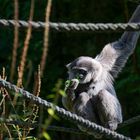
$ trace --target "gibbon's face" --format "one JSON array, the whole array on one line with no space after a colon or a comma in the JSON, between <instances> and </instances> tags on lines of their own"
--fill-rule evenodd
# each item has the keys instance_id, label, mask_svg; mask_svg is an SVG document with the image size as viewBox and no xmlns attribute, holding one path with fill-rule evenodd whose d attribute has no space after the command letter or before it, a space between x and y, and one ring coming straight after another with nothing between
<instances>
[{"instance_id":1,"label":"gibbon's face","mask_svg":"<svg viewBox=\"0 0 140 140\"><path fill-rule=\"evenodd\" d=\"M82 84L90 82L92 79L94 83L95 82L96 82L100 76L101 74L102 67L101 64L94 59L90 57L86 57L82 56L83 57L80 57L76 59L72 62L70 63L66 66L68 69L69 78L67 79L71 80L74 79L78 79L81 84L82 82Z\"/></svg>"}]
</instances>

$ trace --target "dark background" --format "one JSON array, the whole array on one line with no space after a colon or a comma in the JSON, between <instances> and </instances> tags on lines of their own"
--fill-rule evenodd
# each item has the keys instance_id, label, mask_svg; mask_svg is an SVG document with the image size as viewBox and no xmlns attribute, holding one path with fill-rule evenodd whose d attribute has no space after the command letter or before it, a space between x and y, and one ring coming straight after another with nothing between
<instances>
[{"instance_id":1,"label":"dark background","mask_svg":"<svg viewBox=\"0 0 140 140\"><path fill-rule=\"evenodd\" d=\"M41 91L40 96L51 101L48 95L52 94L56 94L53 89L56 84L60 78L63 82L61 89L65 88L64 87L64 82L67 76L67 71L65 65L74 59L82 55L85 56L89 56L93 57L101 51L104 45L110 42L114 41L120 37L122 33L110 32L106 33L84 32L58 32L54 30L50 30L49 43L49 48L45 71L42 80ZM112 23L127 22L130 17L135 9L137 5L137 3L125 0L59 0L53 0L52 4L52 8L50 20L52 22L60 22L89 23L87 22L96 23ZM133 55L129 59L125 67L122 72L116 80L115 84L115 88L123 109L124 120L128 119L137 115L139 115L140 109L140 55L140 40L137 44L137 47ZM36 71L41 58L43 47L43 42L44 30L33 30L31 39L27 56L26 66L24 74L23 85L26 85L26 80L28 79L29 63L33 64L32 65L32 71L31 82L26 89L31 92L33 87L34 77L34 72ZM0 69L2 72L2 67L6 67L6 74L9 80L11 63L13 44L14 35L13 28L6 28L0 27ZM14 8L13 1L9 0L0 0L0 19L13 19L14 15ZM44 21L45 17L45 9L47 4L47 0L36 0L35 5L34 21ZM131 125L118 130L118 132L133 138L140 136L140 122ZM86 139L87 136L56 132L48 132L53 140L59 139L66 140L64 139L73 140L79 140ZM19 19L24 20L28 20L30 7L30 0L19 0ZM17 60L17 67L18 67L21 54L26 33L26 30L20 29L19 39L19 44ZM74 125L65 121L60 121L58 122L54 120L53 123L61 126L65 126L70 127ZM13 83L16 83L17 79L17 70L15 76ZM62 107L61 98L58 105ZM33 130L32 135L36 136L35 130L34 132Z\"/></svg>"}]
</instances>

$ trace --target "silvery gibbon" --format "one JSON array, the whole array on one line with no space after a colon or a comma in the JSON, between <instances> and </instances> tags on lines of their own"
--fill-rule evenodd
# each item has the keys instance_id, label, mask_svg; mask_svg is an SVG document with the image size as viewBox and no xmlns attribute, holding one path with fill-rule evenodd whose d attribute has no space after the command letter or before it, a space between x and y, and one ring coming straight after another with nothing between
<instances>
[{"instance_id":1,"label":"silvery gibbon","mask_svg":"<svg viewBox=\"0 0 140 140\"><path fill-rule=\"evenodd\" d=\"M66 65L68 69L68 73L69 75L68 80L70 81L69 85L67 84L65 88L66 96L62 98L62 102L65 108L72 112L85 118L89 120L112 130L116 130L119 123L122 123L122 112L120 103L117 97L114 89L113 84L114 79L118 76L118 74L124 66L128 58L133 52L135 48L140 32L138 31L125 31L119 40L108 44L104 47L100 54L95 57L95 58L84 56L79 57L72 62ZM135 11L133 15L129 21L129 23L136 23L140 22L140 4ZM79 128L85 131L89 131L82 128L79 123Z\"/></svg>"}]
</instances>

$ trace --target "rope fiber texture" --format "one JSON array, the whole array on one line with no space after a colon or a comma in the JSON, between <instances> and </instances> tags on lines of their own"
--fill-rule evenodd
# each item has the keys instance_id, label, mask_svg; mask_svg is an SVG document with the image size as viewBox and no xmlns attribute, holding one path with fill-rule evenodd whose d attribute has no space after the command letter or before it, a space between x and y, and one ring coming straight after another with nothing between
<instances>
[{"instance_id":1,"label":"rope fiber texture","mask_svg":"<svg viewBox=\"0 0 140 140\"><path fill-rule=\"evenodd\" d=\"M80 131L79 129L75 128L61 127L63 126L59 127L61 126L52 126L52 125L48 127L47 130L48 130L52 131L50 130L56 131L70 133L81 135L88 135L85 133ZM30 127L34 128L39 126L41 124L37 123L27 123L23 121L17 121L5 120L2 118L0 118L0 123L6 123L8 125L14 125L12 124L17 125L24 127ZM120 124L118 128L121 128L137 122L140 121L140 116L135 116L137 117L134 117L130 119L125 121L121 124Z\"/></svg>"},{"instance_id":2,"label":"rope fiber texture","mask_svg":"<svg viewBox=\"0 0 140 140\"><path fill-rule=\"evenodd\" d=\"M100 23L96 24L92 23L59 23L49 22L48 26L50 26L50 28L55 30L58 31L85 31L98 32L102 32L113 31L115 32L127 30L128 31L136 31L140 30L140 23L119 23L115 24L111 23ZM21 20L18 20L18 26L22 28L27 28L29 26L29 22L30 23L34 29L44 29L46 23L44 22L39 21L37 22L32 21L30 22L25 21ZM14 27L16 25L16 21L14 20L12 20L0 19L0 27Z\"/></svg>"},{"instance_id":3,"label":"rope fiber texture","mask_svg":"<svg viewBox=\"0 0 140 140\"><path fill-rule=\"evenodd\" d=\"M17 86L10 83L2 79L0 79L0 86L10 90L11 91L18 93L21 95L23 95L23 97L32 101L36 104L40 105L46 108L51 108L59 115L65 119L70 121L76 124L80 124L83 127L87 129L88 129L89 132L94 132L92 131L99 133L99 134L103 134L105 137L116 140L131 140L131 138L127 137L124 136L108 129L98 125L94 123L89 121L90 120L85 120L85 119L70 112L51 103L46 101L47 100L44 100L39 97L37 97L30 93L29 92L17 87Z\"/></svg>"},{"instance_id":4,"label":"rope fiber texture","mask_svg":"<svg viewBox=\"0 0 140 140\"><path fill-rule=\"evenodd\" d=\"M140 4L140 0L128 0L133 3Z\"/></svg>"},{"instance_id":5,"label":"rope fiber texture","mask_svg":"<svg viewBox=\"0 0 140 140\"><path fill-rule=\"evenodd\" d=\"M81 135L87 135L89 134L80 131L79 129L73 128L63 127L65 126L61 127L63 126L59 127L61 126L52 126L52 125L48 127L47 130L54 131L64 132L69 133ZM11 125L15 124L13 125L18 125L22 127L30 127L34 128L39 126L40 125L42 124L36 123L27 123L23 121L19 121L15 120L17 121L5 120L4 118L0 118L0 123L6 123L7 125ZM140 115L138 116L137 116L125 121L121 124L119 125L118 129L121 128L122 128L129 125L133 124L139 121L140 121Z\"/></svg>"}]
</instances>

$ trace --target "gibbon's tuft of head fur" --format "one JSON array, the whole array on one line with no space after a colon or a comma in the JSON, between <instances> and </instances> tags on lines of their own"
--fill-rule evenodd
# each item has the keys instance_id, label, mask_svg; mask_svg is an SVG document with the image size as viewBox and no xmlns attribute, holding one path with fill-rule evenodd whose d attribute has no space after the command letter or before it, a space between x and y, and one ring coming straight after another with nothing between
<instances>
[{"instance_id":1,"label":"gibbon's tuft of head fur","mask_svg":"<svg viewBox=\"0 0 140 140\"><path fill-rule=\"evenodd\" d=\"M87 83L91 81L92 79L94 83L95 82L96 82L101 79L102 71L103 73L102 69L102 65L100 64L101 63L91 57L83 56L80 57L76 59L72 62L66 65L66 66L68 69L69 76L69 80L73 79L78 78L80 83Z\"/></svg>"}]
</instances>

